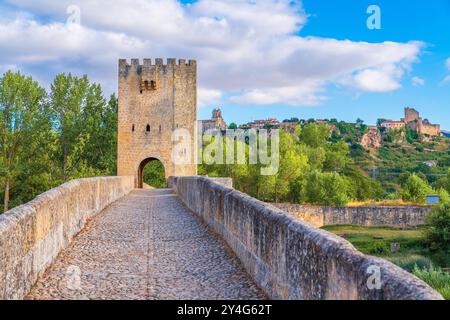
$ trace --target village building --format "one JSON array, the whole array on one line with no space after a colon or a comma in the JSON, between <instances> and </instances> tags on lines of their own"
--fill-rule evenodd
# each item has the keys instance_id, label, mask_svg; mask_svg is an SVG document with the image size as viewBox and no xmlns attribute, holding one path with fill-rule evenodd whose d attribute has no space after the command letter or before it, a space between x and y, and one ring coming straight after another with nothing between
<instances>
[{"instance_id":1,"label":"village building","mask_svg":"<svg viewBox=\"0 0 450 320\"><path fill-rule=\"evenodd\" d=\"M281 124L280 123L277 119L273 118L268 118L270 119L262 120L255 120L239 127L242 129L266 129L270 128L277 127Z\"/></svg>"},{"instance_id":2,"label":"village building","mask_svg":"<svg viewBox=\"0 0 450 320\"><path fill-rule=\"evenodd\" d=\"M388 129L401 129L405 127L406 126L405 122L401 121L397 121L389 120L388 121L382 122L380 125L380 127Z\"/></svg>"},{"instance_id":3,"label":"village building","mask_svg":"<svg viewBox=\"0 0 450 320\"><path fill-rule=\"evenodd\" d=\"M385 121L380 124L380 127L388 129L400 129L406 127L411 130L415 131L420 134L424 135L435 136L440 136L441 134L440 125L436 124L432 124L428 119L422 119L418 111L413 108L406 107L405 110L405 117L400 120L402 121L390 121L392 120Z\"/></svg>"},{"instance_id":4,"label":"village building","mask_svg":"<svg viewBox=\"0 0 450 320\"><path fill-rule=\"evenodd\" d=\"M227 129L227 125L223 118L222 119L222 114L221 109L217 108L212 111L212 118L207 120L200 120L199 123L202 129L201 128L202 133L213 130L224 131Z\"/></svg>"}]
</instances>

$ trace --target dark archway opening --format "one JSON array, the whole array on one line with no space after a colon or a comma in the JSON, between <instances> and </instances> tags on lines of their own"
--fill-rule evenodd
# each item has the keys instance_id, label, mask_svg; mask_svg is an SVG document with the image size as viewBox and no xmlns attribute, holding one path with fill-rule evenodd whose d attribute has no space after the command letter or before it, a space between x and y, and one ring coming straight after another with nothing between
<instances>
[{"instance_id":1,"label":"dark archway opening","mask_svg":"<svg viewBox=\"0 0 450 320\"><path fill-rule=\"evenodd\" d=\"M139 179L138 184L138 188L143 188L149 186L156 189L167 188L167 183L165 175L165 170L164 166L161 161L155 158L148 158L141 162L139 167L138 178Z\"/></svg>"}]
</instances>

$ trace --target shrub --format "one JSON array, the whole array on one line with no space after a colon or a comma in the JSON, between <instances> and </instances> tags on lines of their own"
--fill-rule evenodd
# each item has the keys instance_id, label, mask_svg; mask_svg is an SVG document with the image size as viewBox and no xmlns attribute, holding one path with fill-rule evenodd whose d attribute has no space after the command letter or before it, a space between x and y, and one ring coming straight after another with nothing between
<instances>
[{"instance_id":1,"label":"shrub","mask_svg":"<svg viewBox=\"0 0 450 320\"><path fill-rule=\"evenodd\" d=\"M388 254L389 253L389 249L386 243L384 242L378 241L371 244L368 249L369 254L380 255Z\"/></svg>"},{"instance_id":2,"label":"shrub","mask_svg":"<svg viewBox=\"0 0 450 320\"><path fill-rule=\"evenodd\" d=\"M422 269L424 268L428 268L432 267L432 261L428 258L420 255L414 254L406 254L404 255L398 255L390 257L387 257L388 260L405 270L409 272L411 272L417 267Z\"/></svg>"},{"instance_id":3,"label":"shrub","mask_svg":"<svg viewBox=\"0 0 450 320\"><path fill-rule=\"evenodd\" d=\"M424 180L416 174L411 174L406 181L403 186L402 195L402 199L405 201L410 201L423 204L426 202L426 196L430 194L433 191L430 185Z\"/></svg>"},{"instance_id":4,"label":"shrub","mask_svg":"<svg viewBox=\"0 0 450 320\"><path fill-rule=\"evenodd\" d=\"M416 146L415 150L419 152L423 152L424 151L424 147L422 146Z\"/></svg>"},{"instance_id":5,"label":"shrub","mask_svg":"<svg viewBox=\"0 0 450 320\"><path fill-rule=\"evenodd\" d=\"M362 157L366 152L366 151L362 145L358 143L353 143L351 146L350 151L350 155L353 157Z\"/></svg>"},{"instance_id":6,"label":"shrub","mask_svg":"<svg viewBox=\"0 0 450 320\"><path fill-rule=\"evenodd\" d=\"M419 139L419 134L415 131L411 130L407 130L406 133L406 139L408 143L412 144L414 141Z\"/></svg>"},{"instance_id":7,"label":"shrub","mask_svg":"<svg viewBox=\"0 0 450 320\"><path fill-rule=\"evenodd\" d=\"M426 240L431 250L435 251L439 251L450 252L450 201L446 200L437 207L432 210L431 214L427 217L426 222L425 234Z\"/></svg>"},{"instance_id":8,"label":"shrub","mask_svg":"<svg viewBox=\"0 0 450 320\"><path fill-rule=\"evenodd\" d=\"M305 199L305 202L323 205L327 205L342 206L347 204L349 200L347 193L349 189L348 181L343 177L337 173L333 172L329 172L323 173L318 171L314 171L309 176L304 189L301 198Z\"/></svg>"},{"instance_id":9,"label":"shrub","mask_svg":"<svg viewBox=\"0 0 450 320\"><path fill-rule=\"evenodd\" d=\"M413 274L428 284L442 295L445 299L450 300L450 274L439 269L433 268L424 268L422 269L416 266L413 271Z\"/></svg>"}]
</instances>

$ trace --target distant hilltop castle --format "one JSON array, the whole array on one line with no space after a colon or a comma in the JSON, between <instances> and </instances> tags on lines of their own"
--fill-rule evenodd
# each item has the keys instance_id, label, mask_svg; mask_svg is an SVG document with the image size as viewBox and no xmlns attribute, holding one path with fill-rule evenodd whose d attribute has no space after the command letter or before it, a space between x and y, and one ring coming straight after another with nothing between
<instances>
[{"instance_id":1,"label":"distant hilltop castle","mask_svg":"<svg viewBox=\"0 0 450 320\"><path fill-rule=\"evenodd\" d=\"M227 129L227 125L223 119L221 109L217 108L212 111L212 118L207 120L200 120L200 124L202 127L202 131L203 133L209 130L213 130L213 131L217 130L222 131Z\"/></svg>"},{"instance_id":2,"label":"distant hilltop castle","mask_svg":"<svg viewBox=\"0 0 450 320\"><path fill-rule=\"evenodd\" d=\"M380 127L388 129L399 129L405 127L409 129L417 132L421 134L432 136L440 136L441 132L440 125L436 124L431 124L428 119L421 119L419 112L412 108L407 107L405 110L405 117L398 121L391 121L393 120L383 121L380 125Z\"/></svg>"}]
</instances>

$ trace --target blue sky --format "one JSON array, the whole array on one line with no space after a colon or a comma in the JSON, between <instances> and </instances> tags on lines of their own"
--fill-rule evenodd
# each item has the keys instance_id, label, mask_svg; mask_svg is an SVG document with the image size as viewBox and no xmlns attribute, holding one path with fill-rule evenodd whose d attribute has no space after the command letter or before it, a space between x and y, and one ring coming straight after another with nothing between
<instances>
[{"instance_id":1,"label":"blue sky","mask_svg":"<svg viewBox=\"0 0 450 320\"><path fill-rule=\"evenodd\" d=\"M303 0L305 10L310 16L306 25L299 34L303 35L371 42L397 41L402 42L417 40L425 42L427 46L418 63L413 66L411 76L419 76L425 80L425 85L418 87L411 84L410 76L404 79L401 89L386 93L368 93L360 94L350 91L330 88L329 99L320 106L295 108L281 104L271 107L256 107L248 109L237 106L227 106L223 109L228 120L239 122L243 119L255 119L269 116L281 119L293 117L306 118L335 118L353 122L359 117L369 123L375 123L378 117L397 119L403 116L403 107L415 106L424 116L450 130L450 86L442 84L443 79L450 73L445 69L444 62L450 55L450 1L446 0L421 1L393 0L346 0L342 1L312 0ZM382 10L382 30L369 30L366 26L366 8L372 4L377 4ZM211 108L206 108L199 113L203 117L207 117Z\"/></svg>"},{"instance_id":2,"label":"blue sky","mask_svg":"<svg viewBox=\"0 0 450 320\"><path fill-rule=\"evenodd\" d=\"M450 129L450 59L448 68L445 63L450 57L450 0L415 1L397 0L305 0L301 1L279 0L232 0L228 1L206 0L179 2L175 0L110 1L64 0L7 0L0 2L0 42L9 44L0 46L0 72L10 69L21 70L47 85L58 72L86 73L94 81L100 82L108 94L117 90L117 58L173 57L198 59L199 69L199 118L208 118L213 108L221 106L226 121L241 123L260 118L334 118L351 121L361 118L368 123L374 123L378 117L399 119L405 106L413 106L433 122L441 123L444 129ZM381 30L370 30L366 27L367 7L374 4L381 8ZM81 20L74 24L66 21L74 15L69 5L75 5L79 10Z\"/></svg>"}]
</instances>

